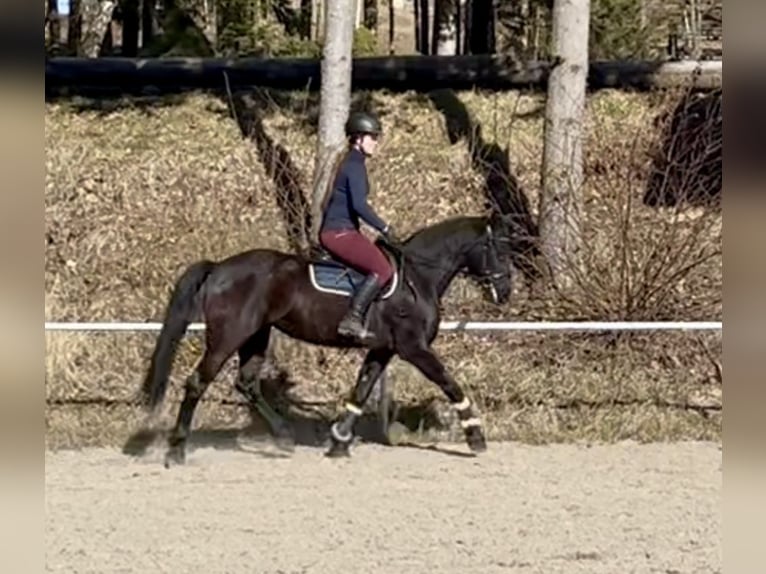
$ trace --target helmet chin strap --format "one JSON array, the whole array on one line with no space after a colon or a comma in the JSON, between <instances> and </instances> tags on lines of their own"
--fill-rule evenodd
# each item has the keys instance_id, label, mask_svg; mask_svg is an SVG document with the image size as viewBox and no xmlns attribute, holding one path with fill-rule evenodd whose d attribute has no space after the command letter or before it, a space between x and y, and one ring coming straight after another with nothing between
<instances>
[{"instance_id":1,"label":"helmet chin strap","mask_svg":"<svg viewBox=\"0 0 766 574\"><path fill-rule=\"evenodd\" d=\"M367 153L361 143L361 140L357 140L356 142L352 144L352 148L357 150L359 151L367 157L370 157L370 154Z\"/></svg>"}]
</instances>

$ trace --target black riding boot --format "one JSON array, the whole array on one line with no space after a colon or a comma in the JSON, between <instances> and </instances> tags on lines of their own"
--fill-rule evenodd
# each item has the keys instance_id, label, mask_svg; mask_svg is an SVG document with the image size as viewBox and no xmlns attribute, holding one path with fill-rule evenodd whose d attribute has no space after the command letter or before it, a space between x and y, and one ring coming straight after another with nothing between
<instances>
[{"instance_id":1,"label":"black riding boot","mask_svg":"<svg viewBox=\"0 0 766 574\"><path fill-rule=\"evenodd\" d=\"M338 331L339 335L353 337L362 342L373 339L375 334L366 329L364 324L367 312L371 304L375 299L381 290L376 275L370 273L355 294L351 304L351 309L339 324Z\"/></svg>"}]
</instances>

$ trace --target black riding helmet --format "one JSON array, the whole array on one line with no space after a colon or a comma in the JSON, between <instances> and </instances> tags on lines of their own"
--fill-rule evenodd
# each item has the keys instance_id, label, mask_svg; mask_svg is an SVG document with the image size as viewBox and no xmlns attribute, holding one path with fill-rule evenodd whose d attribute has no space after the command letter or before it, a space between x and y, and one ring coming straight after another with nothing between
<instances>
[{"instance_id":1,"label":"black riding helmet","mask_svg":"<svg viewBox=\"0 0 766 574\"><path fill-rule=\"evenodd\" d=\"M353 112L347 120L345 128L347 136L351 137L358 135L370 134L378 137L382 131L381 124L375 115L365 112Z\"/></svg>"}]
</instances>

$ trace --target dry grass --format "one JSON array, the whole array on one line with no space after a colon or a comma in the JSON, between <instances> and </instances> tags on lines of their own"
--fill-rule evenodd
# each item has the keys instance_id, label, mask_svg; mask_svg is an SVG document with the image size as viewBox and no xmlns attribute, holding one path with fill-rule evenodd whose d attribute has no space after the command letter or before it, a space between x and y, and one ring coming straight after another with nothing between
<instances>
[{"instance_id":1,"label":"dry grass","mask_svg":"<svg viewBox=\"0 0 766 574\"><path fill-rule=\"evenodd\" d=\"M257 245L288 249L287 233L272 177L275 171L229 117L225 102L196 94L180 102L122 106L112 111L79 108L73 103L46 105L46 318L50 320L159 320L174 279L187 262L205 257L220 258ZM657 333L637 335L509 333L490 337L444 334L436 347L481 406L492 437L527 441L720 439L721 427L720 334ZM532 295L519 279L515 298L502 310L481 302L477 288L459 279L444 301L445 318L715 319L721 317L721 213L704 210L651 209L642 205L640 188L648 165L646 153L657 136L650 119L661 106L644 95L602 92L589 98L585 227L589 257L579 287L571 293ZM468 142L448 143L443 116L420 96L375 94L371 98L386 127L386 136L370 171L375 208L404 233L455 214L483 211L482 179L473 166ZM47 334L46 370L48 445L53 446L122 442L140 418L129 402L144 372L155 334ZM483 138L510 148L511 166L536 209L542 146L542 97L515 93L492 96L466 92L458 95L482 129ZM289 371L293 395L325 402L328 415L352 384L362 355L321 349L278 337L272 350L279 365ZM264 133L289 153L298 185L308 194L313 163L315 106L295 94L290 101L261 108ZM204 426L242 427L248 415L229 385L235 364L230 364L207 395L195 421ZM443 400L436 389L409 366L395 360L391 368L398 398L406 404ZM191 336L182 346L166 408L174 417L182 381L199 352L199 339Z\"/></svg>"}]
</instances>

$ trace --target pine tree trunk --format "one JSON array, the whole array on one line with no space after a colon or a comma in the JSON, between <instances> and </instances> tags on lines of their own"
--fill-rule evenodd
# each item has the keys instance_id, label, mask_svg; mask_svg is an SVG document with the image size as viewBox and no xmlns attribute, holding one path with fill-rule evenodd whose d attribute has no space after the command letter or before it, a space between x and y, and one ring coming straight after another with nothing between
<instances>
[{"instance_id":1,"label":"pine tree trunk","mask_svg":"<svg viewBox=\"0 0 766 574\"><path fill-rule=\"evenodd\" d=\"M416 40L416 50L424 55L430 54L429 43L430 45L429 30L430 26L429 13L429 0L413 0L415 12Z\"/></svg>"},{"instance_id":2,"label":"pine tree trunk","mask_svg":"<svg viewBox=\"0 0 766 574\"><path fill-rule=\"evenodd\" d=\"M299 33L301 38L306 39L312 38L311 31L311 25L314 0L300 0L300 10L299 8L300 20Z\"/></svg>"},{"instance_id":3,"label":"pine tree trunk","mask_svg":"<svg viewBox=\"0 0 766 574\"><path fill-rule=\"evenodd\" d=\"M395 52L395 37L396 33L395 26L395 11L394 4L393 0L388 0L388 16L389 24L388 47L388 51L392 56Z\"/></svg>"},{"instance_id":4,"label":"pine tree trunk","mask_svg":"<svg viewBox=\"0 0 766 574\"><path fill-rule=\"evenodd\" d=\"M146 49L152 42L156 28L156 8L154 0L142 0L141 19L141 45L143 49Z\"/></svg>"},{"instance_id":5,"label":"pine tree trunk","mask_svg":"<svg viewBox=\"0 0 766 574\"><path fill-rule=\"evenodd\" d=\"M492 0L472 0L470 6L470 28L468 34L469 47L472 54L490 54L495 52L495 2Z\"/></svg>"},{"instance_id":6,"label":"pine tree trunk","mask_svg":"<svg viewBox=\"0 0 766 574\"><path fill-rule=\"evenodd\" d=\"M552 21L552 47L555 64L549 76L545 120L545 135L542 172L542 192L540 198L540 234L542 251L549 265L554 283L563 289L572 285L579 266L580 255L583 166L582 161L582 129L588 68L588 41L590 0L555 0Z\"/></svg>"},{"instance_id":7,"label":"pine tree trunk","mask_svg":"<svg viewBox=\"0 0 766 574\"><path fill-rule=\"evenodd\" d=\"M72 55L78 55L78 49L80 42L82 29L81 12L81 0L70 0L69 13L67 23L67 37L66 41L67 47L67 51Z\"/></svg>"},{"instance_id":8,"label":"pine tree trunk","mask_svg":"<svg viewBox=\"0 0 766 574\"><path fill-rule=\"evenodd\" d=\"M321 223L321 208L333 174L333 167L338 156L345 146L345 134L344 127L349 113L351 97L352 50L353 44L355 5L354 0L327 0L326 7L324 43L321 68L320 106L317 149L312 197L311 241L317 244L319 227Z\"/></svg>"},{"instance_id":9,"label":"pine tree trunk","mask_svg":"<svg viewBox=\"0 0 766 574\"><path fill-rule=\"evenodd\" d=\"M378 27L378 0L364 0L364 8L363 23L365 27L377 35Z\"/></svg>"},{"instance_id":10,"label":"pine tree trunk","mask_svg":"<svg viewBox=\"0 0 766 574\"><path fill-rule=\"evenodd\" d=\"M136 57L138 53L140 26L140 0L122 0L121 6L123 17L122 42L121 55L128 57Z\"/></svg>"},{"instance_id":11,"label":"pine tree trunk","mask_svg":"<svg viewBox=\"0 0 766 574\"><path fill-rule=\"evenodd\" d=\"M61 31L57 1L55 0L45 0L46 10L46 22L51 46L59 46L61 43Z\"/></svg>"}]
</instances>

